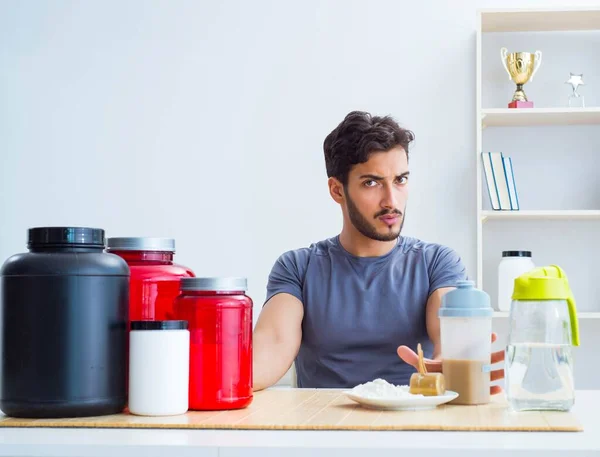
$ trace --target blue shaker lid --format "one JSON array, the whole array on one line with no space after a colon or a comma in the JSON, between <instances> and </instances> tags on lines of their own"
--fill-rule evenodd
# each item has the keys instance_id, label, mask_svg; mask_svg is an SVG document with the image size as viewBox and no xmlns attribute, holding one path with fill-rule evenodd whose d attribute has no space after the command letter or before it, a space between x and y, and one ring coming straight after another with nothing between
<instances>
[{"instance_id":1,"label":"blue shaker lid","mask_svg":"<svg viewBox=\"0 0 600 457\"><path fill-rule=\"evenodd\" d=\"M493 310L490 304L490 298L488 294L481 290L474 288L474 281L463 280L457 282L456 289L450 291L443 296L441 306L438 313L439 317L491 317L493 314Z\"/></svg>"}]
</instances>

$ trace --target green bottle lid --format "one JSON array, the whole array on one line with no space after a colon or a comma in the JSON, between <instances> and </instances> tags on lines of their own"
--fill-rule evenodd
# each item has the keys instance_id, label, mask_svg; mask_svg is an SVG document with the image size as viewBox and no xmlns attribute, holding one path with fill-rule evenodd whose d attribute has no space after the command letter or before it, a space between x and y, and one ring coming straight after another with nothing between
<instances>
[{"instance_id":1,"label":"green bottle lid","mask_svg":"<svg viewBox=\"0 0 600 457\"><path fill-rule=\"evenodd\" d=\"M569 285L567 276L559 266L555 265L535 268L520 276L515 279L512 300L519 300L535 301L548 300L566 300L568 305L569 315L571 323L572 343L573 346L579 346L579 333L577 313L575 301Z\"/></svg>"}]
</instances>

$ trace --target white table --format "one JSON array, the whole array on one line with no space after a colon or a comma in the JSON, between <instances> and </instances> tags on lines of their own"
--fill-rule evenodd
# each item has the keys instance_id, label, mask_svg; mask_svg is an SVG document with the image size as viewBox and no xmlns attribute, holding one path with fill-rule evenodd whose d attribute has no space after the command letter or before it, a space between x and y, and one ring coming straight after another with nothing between
<instances>
[{"instance_id":1,"label":"white table","mask_svg":"<svg viewBox=\"0 0 600 457\"><path fill-rule=\"evenodd\" d=\"M587 456L600 455L600 391L578 391L573 411L584 426L584 432L448 432L358 431L270 431L214 430L50 429L18 429L0 428L0 456L129 457L179 456L192 457L306 457L333 456L333 451L342 451L344 457L402 457L406 456L429 457L492 457L503 456L520 457Z\"/></svg>"}]
</instances>

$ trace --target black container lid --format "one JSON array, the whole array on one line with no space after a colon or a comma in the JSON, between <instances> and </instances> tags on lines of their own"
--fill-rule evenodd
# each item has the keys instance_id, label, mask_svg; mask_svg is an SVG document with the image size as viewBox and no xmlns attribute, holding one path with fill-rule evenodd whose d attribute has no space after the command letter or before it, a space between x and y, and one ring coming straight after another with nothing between
<instances>
[{"instance_id":1,"label":"black container lid","mask_svg":"<svg viewBox=\"0 0 600 457\"><path fill-rule=\"evenodd\" d=\"M188 321L182 320L151 321L131 321L131 330L184 330L188 329Z\"/></svg>"},{"instance_id":2,"label":"black container lid","mask_svg":"<svg viewBox=\"0 0 600 457\"><path fill-rule=\"evenodd\" d=\"M61 246L90 247L98 247L103 248L105 245L105 233L103 229L86 227L37 227L28 229L28 247Z\"/></svg>"},{"instance_id":3,"label":"black container lid","mask_svg":"<svg viewBox=\"0 0 600 457\"><path fill-rule=\"evenodd\" d=\"M502 257L531 257L532 255L531 251L503 251L502 253Z\"/></svg>"}]
</instances>

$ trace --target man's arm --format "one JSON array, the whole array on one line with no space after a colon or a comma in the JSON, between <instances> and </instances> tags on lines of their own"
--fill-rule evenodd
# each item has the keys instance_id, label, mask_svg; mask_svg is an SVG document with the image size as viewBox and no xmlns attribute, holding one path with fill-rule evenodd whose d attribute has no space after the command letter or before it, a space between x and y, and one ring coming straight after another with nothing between
<instances>
[{"instance_id":1,"label":"man's arm","mask_svg":"<svg viewBox=\"0 0 600 457\"><path fill-rule=\"evenodd\" d=\"M430 290L430 294L426 304L426 326L428 335L434 346L432 359L425 359L426 369L431 372L442 372L441 342L440 333L440 324L438 313L444 295L455 288L450 285L460 279L465 279L465 270L459 257L451 249L445 249L435 257L432 267ZM418 356L412 349L405 346L400 346L397 351L400 358L406 362L417 368ZM491 363L495 364L504 360L504 349L491 353ZM495 381L504 377L504 368L492 371L490 380ZM495 385L490 387L491 394L497 394L503 390ZM497 337L496 333L492 332L491 339L493 344Z\"/></svg>"},{"instance_id":2,"label":"man's arm","mask_svg":"<svg viewBox=\"0 0 600 457\"><path fill-rule=\"evenodd\" d=\"M291 366L299 350L302 336L302 323L304 312L302 302L293 295L286 293L279 293L271 298L263 307L253 333L253 387L254 391L262 390L274 384L282 378Z\"/></svg>"},{"instance_id":3,"label":"man's arm","mask_svg":"<svg viewBox=\"0 0 600 457\"><path fill-rule=\"evenodd\" d=\"M454 289L457 281L467 279L466 270L460 257L453 249L443 246L437 246L428 252L428 260L430 284L429 295L426 306L426 326L428 335L433 345L433 349L432 360L441 360L441 350L440 321L438 316L438 312L444 295Z\"/></svg>"},{"instance_id":4,"label":"man's arm","mask_svg":"<svg viewBox=\"0 0 600 457\"><path fill-rule=\"evenodd\" d=\"M426 327L429 338L433 345L432 359L426 359L426 368L431 371L441 371L442 350L441 349L440 324L438 313L443 296L455 288L456 281L467 279L466 270L458 254L452 249L442 246L431 245L430 249L426 252L429 276L429 293L425 311ZM400 358L411 365L417 368L418 357L414 350L403 345L398 347L397 351Z\"/></svg>"},{"instance_id":5,"label":"man's arm","mask_svg":"<svg viewBox=\"0 0 600 457\"><path fill-rule=\"evenodd\" d=\"M441 348L440 325L440 321L438 315L439 308L440 308L443 295L454 289L454 287L444 287L435 290L429 297L426 306L426 326L429 338L433 344L433 351L432 360L441 360Z\"/></svg>"}]
</instances>

